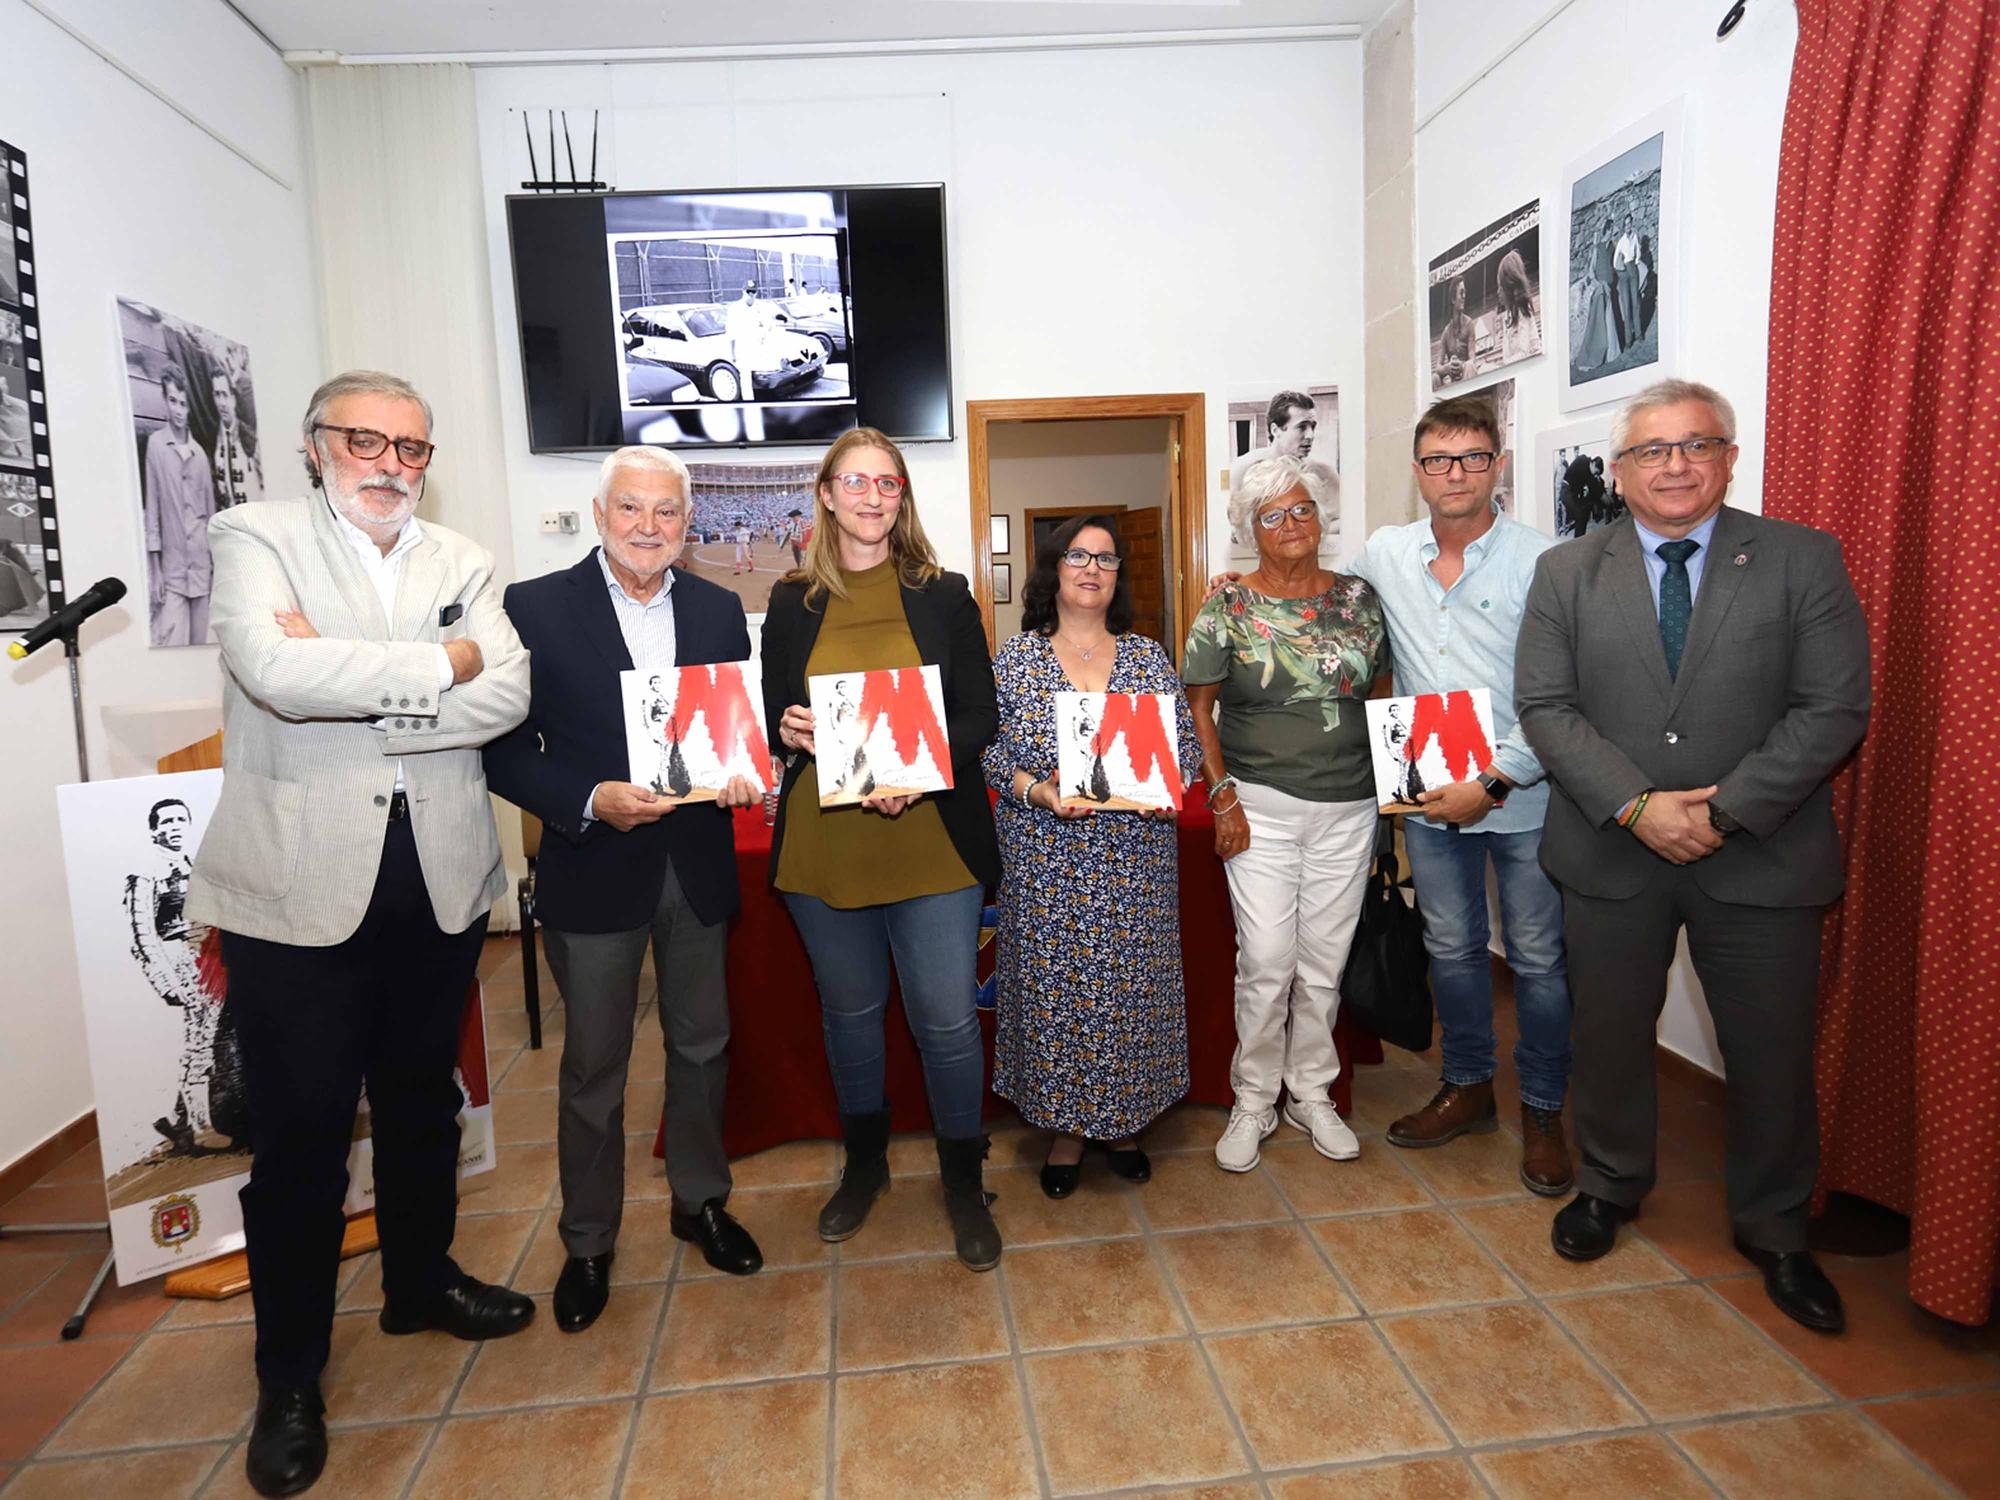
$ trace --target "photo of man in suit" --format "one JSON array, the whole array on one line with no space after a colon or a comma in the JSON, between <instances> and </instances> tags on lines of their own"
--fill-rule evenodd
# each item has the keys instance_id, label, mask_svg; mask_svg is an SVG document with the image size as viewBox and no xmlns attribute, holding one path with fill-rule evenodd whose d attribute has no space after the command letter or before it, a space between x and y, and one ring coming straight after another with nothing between
<instances>
[{"instance_id":1,"label":"photo of man in suit","mask_svg":"<svg viewBox=\"0 0 2000 1500\"><path fill-rule=\"evenodd\" d=\"M681 666L746 660L750 647L743 604L730 590L673 566L683 550L691 510L687 465L666 449L628 446L604 460L592 511L603 545L575 566L507 589L505 607L532 655L532 690L527 720L484 752L493 790L539 817L547 830L537 865L537 912L568 1014L558 1092L558 1151L563 1203L558 1228L568 1256L553 1295L558 1327L572 1333L589 1327L606 1305L624 1198L624 1101L644 957L651 944L659 983L659 1019L667 1057L665 1148L672 1234L698 1245L709 1265L733 1274L754 1274L763 1258L751 1235L725 1209L733 1181L721 1137L730 1022L725 975L727 924L740 905L730 808L759 802L761 789L737 776L714 804L682 805L630 777L619 673L665 674Z\"/></svg>"},{"instance_id":2,"label":"photo of man in suit","mask_svg":"<svg viewBox=\"0 0 2000 1500\"><path fill-rule=\"evenodd\" d=\"M1817 1123L1813 1076L1814 1010L1823 908L1843 889L1843 857L1831 809L1830 777L1864 734L1871 703L1867 630L1835 537L1724 505L1737 455L1735 412L1715 389L1672 379L1643 390L1613 421L1611 452L1629 517L1544 553L1536 566L1516 655L1516 702L1528 741L1555 783L1540 854L1562 893L1574 1014L1574 1119L1582 1160L1578 1196L1553 1220L1555 1252L1579 1262L1606 1255L1654 1183L1656 1141L1655 1036L1678 936L1684 929L1728 1075L1728 1208L1738 1250L1761 1269L1777 1308L1811 1329L1837 1332L1845 1323L1840 1296L1807 1249L1807 1213L1817 1171Z\"/></svg>"},{"instance_id":3,"label":"photo of man in suit","mask_svg":"<svg viewBox=\"0 0 2000 1500\"><path fill-rule=\"evenodd\" d=\"M364 1081L371 1108L386 1334L440 1330L470 1340L518 1332L534 1315L528 1297L469 1277L452 1260L462 1095L454 1080L461 1015L493 901L507 885L478 748L521 722L528 708L528 658L500 606L489 553L463 536L413 517L433 453L431 408L408 382L377 371L349 371L319 387L302 424L312 495L222 510L207 528L214 573L211 619L223 666L225 780L189 883L186 920L220 928L256 1141L250 1181L241 1194L256 1317L257 1413L245 1454L248 1479L261 1495L297 1494L319 1477L327 1449L319 1376L329 1356L351 1132ZM206 462L197 477L212 498Z\"/></svg>"}]
</instances>

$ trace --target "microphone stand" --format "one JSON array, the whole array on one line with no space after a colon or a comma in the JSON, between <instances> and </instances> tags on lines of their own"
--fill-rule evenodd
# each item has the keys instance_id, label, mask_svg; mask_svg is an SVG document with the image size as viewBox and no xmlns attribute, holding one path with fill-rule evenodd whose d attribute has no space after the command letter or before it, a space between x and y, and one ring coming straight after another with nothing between
<instances>
[{"instance_id":1,"label":"microphone stand","mask_svg":"<svg viewBox=\"0 0 2000 1500\"><path fill-rule=\"evenodd\" d=\"M85 720L80 684L79 623L61 635L68 667L80 777L85 783L91 779L86 747ZM114 1267L115 1251L108 1250L71 1317L62 1325L61 1338L66 1341L78 1339L84 1331L89 1313ZM36 1235L110 1233L111 1226L108 1220L101 1222L30 1224L0 1224L0 1238Z\"/></svg>"}]
</instances>

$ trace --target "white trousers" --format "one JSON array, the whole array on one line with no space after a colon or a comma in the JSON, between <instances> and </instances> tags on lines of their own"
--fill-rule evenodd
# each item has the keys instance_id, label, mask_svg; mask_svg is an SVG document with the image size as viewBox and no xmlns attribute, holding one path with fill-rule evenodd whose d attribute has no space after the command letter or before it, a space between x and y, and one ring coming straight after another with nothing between
<instances>
[{"instance_id":1,"label":"white trousers","mask_svg":"<svg viewBox=\"0 0 2000 1500\"><path fill-rule=\"evenodd\" d=\"M1379 817L1375 798L1333 803L1306 801L1267 786L1239 783L1238 790L1250 829L1249 847L1225 863L1237 933L1235 1016L1238 1044L1231 1067L1237 1107L1262 1110L1276 1105L1281 1082L1295 1101L1326 1102L1340 1066L1331 1035L1339 1004L1339 984L1358 919Z\"/></svg>"}]
</instances>

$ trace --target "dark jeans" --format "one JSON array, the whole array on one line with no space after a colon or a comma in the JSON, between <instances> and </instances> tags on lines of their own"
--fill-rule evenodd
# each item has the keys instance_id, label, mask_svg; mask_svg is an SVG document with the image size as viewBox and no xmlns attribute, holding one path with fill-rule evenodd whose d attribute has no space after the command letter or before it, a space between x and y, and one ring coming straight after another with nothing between
<instances>
[{"instance_id":1,"label":"dark jeans","mask_svg":"<svg viewBox=\"0 0 2000 1500\"><path fill-rule=\"evenodd\" d=\"M821 999L825 1041L840 1109L845 1115L877 1111L884 1105L884 1025L892 953L906 1016L921 1055L933 1121L939 1136L959 1140L980 1134L985 1077L981 1036L975 1008L975 963L983 889L973 885L957 891L857 909L834 908L815 897L788 892L785 898L810 956Z\"/></svg>"},{"instance_id":2,"label":"dark jeans","mask_svg":"<svg viewBox=\"0 0 2000 1500\"><path fill-rule=\"evenodd\" d=\"M461 934L444 934L436 924L408 820L389 823L373 897L356 933L330 948L296 946L225 933L222 940L255 1140L251 1178L241 1193L256 1322L256 1366L260 1380L303 1384L317 1379L328 1358L354 1117L364 1079L371 1109L376 1208L385 1296L392 1305L419 1307L442 1292L458 1271L448 1255L455 1227L461 1093L453 1077L464 997L475 972L488 919L482 916Z\"/></svg>"},{"instance_id":3,"label":"dark jeans","mask_svg":"<svg viewBox=\"0 0 2000 1500\"><path fill-rule=\"evenodd\" d=\"M1571 999L1566 966L1561 895L1539 865L1540 829L1498 834L1433 827L1414 817L1404 819L1405 844L1426 929L1434 997L1442 1035L1443 1079L1458 1085L1482 1083L1495 1076L1495 1049L1486 872L1489 859L1496 873L1506 955L1514 977L1519 1038L1514 1053L1523 1101L1541 1109L1561 1109L1570 1072Z\"/></svg>"}]
</instances>

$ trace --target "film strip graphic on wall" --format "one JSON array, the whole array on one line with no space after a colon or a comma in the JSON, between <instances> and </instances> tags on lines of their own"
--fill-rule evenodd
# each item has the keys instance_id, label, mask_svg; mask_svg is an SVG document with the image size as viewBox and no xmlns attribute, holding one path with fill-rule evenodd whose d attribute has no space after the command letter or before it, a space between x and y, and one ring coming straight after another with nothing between
<instances>
[{"instance_id":1,"label":"film strip graphic on wall","mask_svg":"<svg viewBox=\"0 0 2000 1500\"><path fill-rule=\"evenodd\" d=\"M0 633L21 632L39 623L66 601L58 534L42 349L35 251L26 156L18 149L0 140L0 168L4 168L4 183L0 185Z\"/></svg>"}]
</instances>

